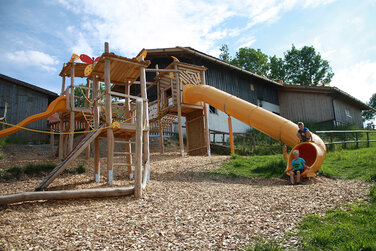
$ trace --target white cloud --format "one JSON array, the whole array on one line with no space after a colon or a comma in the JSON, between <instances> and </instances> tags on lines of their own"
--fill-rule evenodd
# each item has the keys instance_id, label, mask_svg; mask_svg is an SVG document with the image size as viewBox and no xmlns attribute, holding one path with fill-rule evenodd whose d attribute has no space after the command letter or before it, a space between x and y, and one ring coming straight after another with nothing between
<instances>
[{"instance_id":1,"label":"white cloud","mask_svg":"<svg viewBox=\"0 0 376 251\"><path fill-rule=\"evenodd\" d=\"M276 22L283 13L293 8L315 6L326 4L332 0L305 1L291 0L267 0L263 1L251 0L214 0L210 1L200 0L191 1L181 0L162 0L158 1L136 0L123 1L119 0L108 1L96 0L86 0L78 2L71 0L59 0L61 5L82 17L82 22L79 28L84 36L78 39L78 44L74 49L97 47L90 43L102 44L106 41L110 42L110 47L129 57L133 56L143 48L150 48L182 46L190 46L204 52L212 51L219 41L226 37L236 37L249 30L255 24ZM245 21L230 29L225 28L226 21L233 17L242 17ZM252 39L245 44L252 45Z\"/></svg>"},{"instance_id":2,"label":"white cloud","mask_svg":"<svg viewBox=\"0 0 376 251\"><path fill-rule=\"evenodd\" d=\"M12 61L17 64L20 68L33 66L40 67L44 70L47 71L56 71L55 65L59 64L58 63L58 60L54 57L42 52L33 50L23 51L25 50L19 50L21 51L10 52L6 53L5 56L8 60Z\"/></svg>"},{"instance_id":3,"label":"white cloud","mask_svg":"<svg viewBox=\"0 0 376 251\"><path fill-rule=\"evenodd\" d=\"M93 55L93 50L87 40L81 32L78 32L77 35L77 39L73 45L72 49L71 47L71 52L79 55L82 54L86 54L91 57L95 57L99 55Z\"/></svg>"},{"instance_id":4,"label":"white cloud","mask_svg":"<svg viewBox=\"0 0 376 251\"><path fill-rule=\"evenodd\" d=\"M376 62L364 61L365 62L360 62L350 67L345 68L337 71L332 80L331 85L337 87L353 96L358 99L364 102L368 102L372 94L376 93Z\"/></svg>"},{"instance_id":5,"label":"white cloud","mask_svg":"<svg viewBox=\"0 0 376 251\"><path fill-rule=\"evenodd\" d=\"M304 9L305 8L312 7L316 7L320 5L325 5L333 2L337 0L305 0L303 4Z\"/></svg>"}]
</instances>

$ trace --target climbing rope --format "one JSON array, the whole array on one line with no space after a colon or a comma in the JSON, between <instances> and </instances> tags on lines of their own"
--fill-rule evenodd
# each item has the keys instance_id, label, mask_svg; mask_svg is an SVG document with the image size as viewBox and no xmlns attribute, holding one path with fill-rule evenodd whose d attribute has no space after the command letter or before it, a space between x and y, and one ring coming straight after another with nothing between
<instances>
[{"instance_id":1,"label":"climbing rope","mask_svg":"<svg viewBox=\"0 0 376 251\"><path fill-rule=\"evenodd\" d=\"M117 128L116 125L118 125L118 122L112 122L114 123L110 126L105 127L91 130L88 130L76 132L59 132L43 131L39 130L31 129L24 127L8 123L0 121L0 124L3 124L12 127L16 127L25 130L39 133L52 134L60 135L71 134L79 134L88 133L100 130L102 130L110 128Z\"/></svg>"}]
</instances>

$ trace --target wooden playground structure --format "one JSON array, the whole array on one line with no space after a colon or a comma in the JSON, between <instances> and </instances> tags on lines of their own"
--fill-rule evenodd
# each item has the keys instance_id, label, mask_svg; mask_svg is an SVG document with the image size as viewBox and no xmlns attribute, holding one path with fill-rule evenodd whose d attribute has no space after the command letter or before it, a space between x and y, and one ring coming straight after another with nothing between
<instances>
[{"instance_id":1,"label":"wooden playground structure","mask_svg":"<svg viewBox=\"0 0 376 251\"><path fill-rule=\"evenodd\" d=\"M190 155L210 155L210 148L207 105L201 101L193 105L184 103L182 92L184 84L205 85L205 67L192 65L180 62L176 58L164 69L159 69L157 64L154 69L148 68L150 61L144 59L148 51L143 49L135 58L129 59L110 52L108 43L105 43L104 53L92 64L75 62L79 57L74 54L69 62L64 64L60 74L62 78L61 102L65 107L59 116L59 138L58 155L61 162L51 172L36 188L36 192L31 192L13 195L7 195L0 198L0 204L5 204L29 200L116 196L134 194L136 198L141 198L150 174L149 132L157 132L160 136L161 153L164 153L163 130L178 119L180 152L181 156ZM106 138L107 146L107 183L112 185L114 168L127 168L128 179L134 179L134 186L122 189L116 188L94 189L95 191L78 190L68 191L44 191L65 168L85 150L88 157L90 153L90 144L94 142L94 182L100 182L100 145L99 141L101 137ZM74 136L77 122L86 123L85 135L74 146ZM157 99L152 102L148 102L147 92L152 86L157 86ZM187 148L185 152L183 140L183 117L185 117ZM86 78L86 86L75 84L75 78ZM146 81L146 72L155 73L154 81ZM114 152L114 144L123 145L124 151ZM99 84L104 82L104 88ZM70 78L70 84L66 83Z\"/></svg>"}]
</instances>

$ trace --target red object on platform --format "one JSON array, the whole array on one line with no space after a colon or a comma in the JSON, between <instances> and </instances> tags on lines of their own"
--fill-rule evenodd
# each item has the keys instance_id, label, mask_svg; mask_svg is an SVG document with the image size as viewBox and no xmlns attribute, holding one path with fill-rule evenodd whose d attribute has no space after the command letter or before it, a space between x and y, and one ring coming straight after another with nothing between
<instances>
[{"instance_id":1,"label":"red object on platform","mask_svg":"<svg viewBox=\"0 0 376 251\"><path fill-rule=\"evenodd\" d=\"M94 60L87 55L85 54L81 54L80 56L80 60L85 63L89 64L93 64L94 62Z\"/></svg>"}]
</instances>

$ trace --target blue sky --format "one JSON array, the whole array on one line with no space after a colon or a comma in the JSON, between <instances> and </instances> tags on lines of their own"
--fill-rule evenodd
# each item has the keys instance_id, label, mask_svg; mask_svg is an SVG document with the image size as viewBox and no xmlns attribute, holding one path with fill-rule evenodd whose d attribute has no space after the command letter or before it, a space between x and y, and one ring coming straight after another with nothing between
<instances>
[{"instance_id":1,"label":"blue sky","mask_svg":"<svg viewBox=\"0 0 376 251\"><path fill-rule=\"evenodd\" d=\"M240 47L249 47L259 49L267 55L283 57L283 53L290 49L292 44L299 48L313 45L323 58L328 60L335 74L331 84L352 95L363 102L367 102L376 89L376 0L266 0L262 1L252 0L213 0L209 1L167 0L150 1L142 0L60 0L56 1L44 0L0 0L0 73L41 87L60 94L61 79L58 75L64 62L68 61L72 53L85 54L96 57L102 54L105 40L110 43L110 50L125 57L133 57L143 48L157 48L181 46L189 46L208 54L218 57L221 44L228 44L232 57Z\"/></svg>"}]
</instances>

